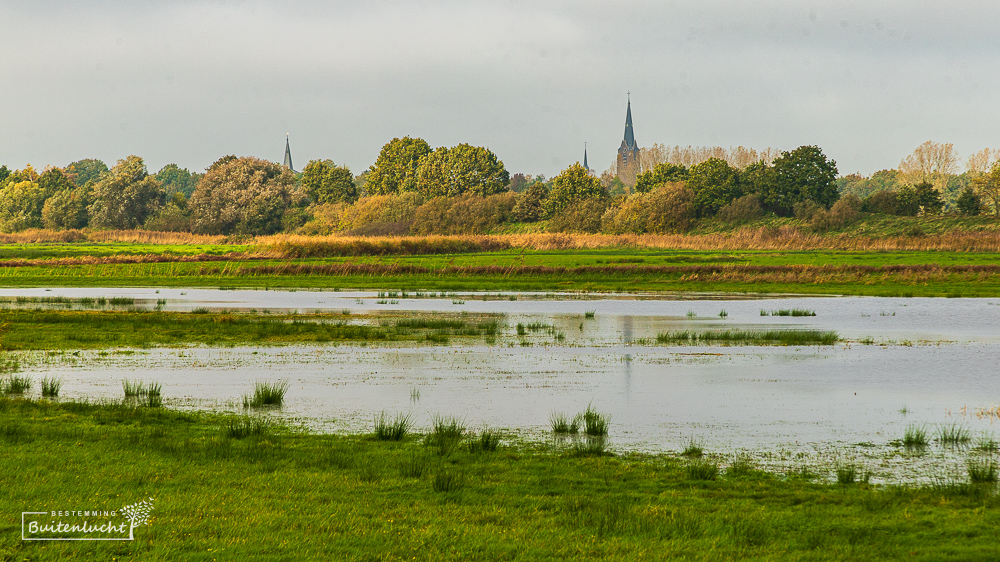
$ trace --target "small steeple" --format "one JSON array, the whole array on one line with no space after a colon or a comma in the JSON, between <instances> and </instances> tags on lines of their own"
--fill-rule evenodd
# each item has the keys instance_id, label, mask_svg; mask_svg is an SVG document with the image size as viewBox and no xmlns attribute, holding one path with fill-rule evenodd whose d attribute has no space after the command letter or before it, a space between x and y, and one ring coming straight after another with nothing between
<instances>
[{"instance_id":1,"label":"small steeple","mask_svg":"<svg viewBox=\"0 0 1000 562\"><path fill-rule=\"evenodd\" d=\"M290 135L286 132L286 145L284 158L283 167L288 169L294 173L297 173L293 167L288 135Z\"/></svg>"},{"instance_id":2,"label":"small steeple","mask_svg":"<svg viewBox=\"0 0 1000 562\"><path fill-rule=\"evenodd\" d=\"M583 161L583 166L588 172L590 169L588 165L586 142L585 143L585 149Z\"/></svg>"},{"instance_id":3,"label":"small steeple","mask_svg":"<svg viewBox=\"0 0 1000 562\"><path fill-rule=\"evenodd\" d=\"M625 125L624 142L629 149L635 148L635 142L632 121L630 102L630 92L629 92L627 111Z\"/></svg>"}]
</instances>

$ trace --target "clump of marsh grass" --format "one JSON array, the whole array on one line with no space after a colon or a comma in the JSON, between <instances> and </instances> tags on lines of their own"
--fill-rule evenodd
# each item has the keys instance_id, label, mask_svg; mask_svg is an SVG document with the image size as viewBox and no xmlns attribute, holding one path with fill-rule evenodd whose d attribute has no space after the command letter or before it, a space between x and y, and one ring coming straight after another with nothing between
<instances>
[{"instance_id":1,"label":"clump of marsh grass","mask_svg":"<svg viewBox=\"0 0 1000 562\"><path fill-rule=\"evenodd\" d=\"M783 309L767 311L761 308L760 316L799 317L816 316L816 312L813 310L794 308L790 309Z\"/></svg>"},{"instance_id":2,"label":"clump of marsh grass","mask_svg":"<svg viewBox=\"0 0 1000 562\"><path fill-rule=\"evenodd\" d=\"M772 330L748 330L734 329L730 330L697 332L689 330L676 331L658 334L656 338L657 343L690 344L706 343L764 345L833 345L840 341L839 335L833 331L778 329Z\"/></svg>"},{"instance_id":3,"label":"clump of marsh grass","mask_svg":"<svg viewBox=\"0 0 1000 562\"><path fill-rule=\"evenodd\" d=\"M836 467L837 482L842 485L847 485L854 484L857 479L857 468L852 465L845 465Z\"/></svg>"},{"instance_id":4,"label":"clump of marsh grass","mask_svg":"<svg viewBox=\"0 0 1000 562\"><path fill-rule=\"evenodd\" d=\"M4 394L25 394L32 388L32 380L29 376L11 375L6 381L2 383L2 390Z\"/></svg>"},{"instance_id":5,"label":"clump of marsh grass","mask_svg":"<svg viewBox=\"0 0 1000 562\"><path fill-rule=\"evenodd\" d=\"M45 377L41 380L42 396L45 397L58 397L60 391L63 383L60 378L52 377Z\"/></svg>"},{"instance_id":6,"label":"clump of marsh grass","mask_svg":"<svg viewBox=\"0 0 1000 562\"><path fill-rule=\"evenodd\" d=\"M149 407L162 407L162 387L160 383L152 382L147 385L145 394L142 401L142 405Z\"/></svg>"},{"instance_id":7,"label":"clump of marsh grass","mask_svg":"<svg viewBox=\"0 0 1000 562\"><path fill-rule=\"evenodd\" d=\"M998 482L998 468L996 462L991 458L972 458L967 461L966 466L969 479L972 484L992 484Z\"/></svg>"},{"instance_id":8,"label":"clump of marsh grass","mask_svg":"<svg viewBox=\"0 0 1000 562\"><path fill-rule=\"evenodd\" d=\"M929 445L929 440L926 428L922 426L911 425L906 428L902 442L903 445L908 448L922 448Z\"/></svg>"},{"instance_id":9,"label":"clump of marsh grass","mask_svg":"<svg viewBox=\"0 0 1000 562\"><path fill-rule=\"evenodd\" d=\"M595 318L596 312L597 311L586 311L584 315L586 319L591 319Z\"/></svg>"},{"instance_id":10,"label":"clump of marsh grass","mask_svg":"<svg viewBox=\"0 0 1000 562\"><path fill-rule=\"evenodd\" d=\"M746 454L740 454L731 462L726 471L726 476L735 477L747 476L753 473L756 469L751 457Z\"/></svg>"},{"instance_id":11,"label":"clump of marsh grass","mask_svg":"<svg viewBox=\"0 0 1000 562\"><path fill-rule=\"evenodd\" d=\"M440 492L444 493L460 491L465 486L465 479L463 474L446 470L436 473L432 482L432 489L436 492Z\"/></svg>"},{"instance_id":12,"label":"clump of marsh grass","mask_svg":"<svg viewBox=\"0 0 1000 562\"><path fill-rule=\"evenodd\" d=\"M264 418L257 416L245 416L233 416L227 419L224 431L226 436L233 439L243 439L249 437L258 437L268 435L272 429L270 423Z\"/></svg>"},{"instance_id":13,"label":"clump of marsh grass","mask_svg":"<svg viewBox=\"0 0 1000 562\"><path fill-rule=\"evenodd\" d=\"M724 309L723 309L719 312L718 316L723 319L728 317L728 314L726 310Z\"/></svg>"},{"instance_id":14,"label":"clump of marsh grass","mask_svg":"<svg viewBox=\"0 0 1000 562\"><path fill-rule=\"evenodd\" d=\"M400 475L405 478L421 478L425 471L427 466L427 461L425 457L415 454L413 454L401 462L399 466Z\"/></svg>"},{"instance_id":15,"label":"clump of marsh grass","mask_svg":"<svg viewBox=\"0 0 1000 562\"><path fill-rule=\"evenodd\" d=\"M943 425L938 428L937 437L937 441L943 445L955 446L966 445L970 443L972 439L971 434L968 429L957 424Z\"/></svg>"},{"instance_id":16,"label":"clump of marsh grass","mask_svg":"<svg viewBox=\"0 0 1000 562\"><path fill-rule=\"evenodd\" d=\"M253 396L244 395L243 400L244 408L257 408L267 406L281 406L290 384L286 379L272 382L260 381L255 384L255 390Z\"/></svg>"},{"instance_id":17,"label":"clump of marsh grass","mask_svg":"<svg viewBox=\"0 0 1000 562\"><path fill-rule=\"evenodd\" d=\"M680 455L688 457L697 458L703 456L703 448L693 439L691 439L686 447Z\"/></svg>"},{"instance_id":18,"label":"clump of marsh grass","mask_svg":"<svg viewBox=\"0 0 1000 562\"><path fill-rule=\"evenodd\" d=\"M610 421L610 416L598 412L589 405L581 417L583 417L585 433L590 436L600 436L602 437L607 435Z\"/></svg>"},{"instance_id":19,"label":"clump of marsh grass","mask_svg":"<svg viewBox=\"0 0 1000 562\"><path fill-rule=\"evenodd\" d=\"M444 454L448 452L456 445L460 442L466 430L464 422L456 417L442 416L436 415L432 417L432 430L426 439L427 444L438 447L440 453Z\"/></svg>"},{"instance_id":20,"label":"clump of marsh grass","mask_svg":"<svg viewBox=\"0 0 1000 562\"><path fill-rule=\"evenodd\" d=\"M989 452L994 452L1000 450L1000 444L990 435L983 435L978 438L973 448L978 451Z\"/></svg>"},{"instance_id":21,"label":"clump of marsh grass","mask_svg":"<svg viewBox=\"0 0 1000 562\"><path fill-rule=\"evenodd\" d=\"M384 441L399 441L403 439L412 427L413 423L410 415L397 414L394 419L390 419L384 411L375 418L374 429L374 435L377 440Z\"/></svg>"},{"instance_id":22,"label":"clump of marsh grass","mask_svg":"<svg viewBox=\"0 0 1000 562\"><path fill-rule=\"evenodd\" d=\"M484 429L468 443L470 452L476 454L480 453L493 452L497 450L501 441L501 436L499 430L489 429Z\"/></svg>"},{"instance_id":23,"label":"clump of marsh grass","mask_svg":"<svg viewBox=\"0 0 1000 562\"><path fill-rule=\"evenodd\" d=\"M146 388L144 383L140 380L130 380L126 379L122 381L123 385L123 390L125 397L130 398L138 397L146 393Z\"/></svg>"},{"instance_id":24,"label":"clump of marsh grass","mask_svg":"<svg viewBox=\"0 0 1000 562\"><path fill-rule=\"evenodd\" d=\"M582 441L575 442L571 451L572 456L580 457L599 456L604 456L607 452L607 439L603 436L588 436Z\"/></svg>"},{"instance_id":25,"label":"clump of marsh grass","mask_svg":"<svg viewBox=\"0 0 1000 562\"><path fill-rule=\"evenodd\" d=\"M707 481L716 479L719 473L719 468L717 464L709 461L697 461L688 464L685 470L689 479L696 480L702 480Z\"/></svg>"},{"instance_id":26,"label":"clump of marsh grass","mask_svg":"<svg viewBox=\"0 0 1000 562\"><path fill-rule=\"evenodd\" d=\"M578 433L580 429L580 424L581 420L579 415L578 415L571 419L562 413L554 412L550 416L550 425L553 433L560 434L569 434L574 435Z\"/></svg>"}]
</instances>

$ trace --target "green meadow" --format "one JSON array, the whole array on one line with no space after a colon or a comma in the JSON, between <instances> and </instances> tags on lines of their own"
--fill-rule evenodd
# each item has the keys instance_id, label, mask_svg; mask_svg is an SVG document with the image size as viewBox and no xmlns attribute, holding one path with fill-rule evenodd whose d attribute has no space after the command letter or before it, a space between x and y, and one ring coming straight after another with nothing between
<instances>
[{"instance_id":1,"label":"green meadow","mask_svg":"<svg viewBox=\"0 0 1000 562\"><path fill-rule=\"evenodd\" d=\"M99 404L0 398L0 434L3 528L0 534L0 557L6 560L285 560L652 559L695 560L741 559L840 560L849 559L980 560L1000 558L998 499L994 484L948 483L926 487L873 486L846 470L837 470L838 484L804 470L779 475L758 471L749 460L722 465L711 456L611 454L587 443L587 438L556 438L546 443L525 443L496 431L500 439L482 438L489 430L465 428L459 420L438 420L434 427L409 429L401 434L317 435L268 423L261 418L178 412L121 401ZM135 542L21 542L19 511L114 508L149 497L154 498L153 520L135 531Z\"/></svg>"}]
</instances>

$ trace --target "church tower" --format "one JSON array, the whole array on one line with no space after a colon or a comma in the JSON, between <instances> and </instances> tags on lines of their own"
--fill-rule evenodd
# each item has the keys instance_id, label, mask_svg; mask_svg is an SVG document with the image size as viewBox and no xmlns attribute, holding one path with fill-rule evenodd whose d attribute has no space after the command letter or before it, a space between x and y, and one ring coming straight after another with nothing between
<instances>
[{"instance_id":1,"label":"church tower","mask_svg":"<svg viewBox=\"0 0 1000 562\"><path fill-rule=\"evenodd\" d=\"M626 185L630 187L634 186L636 182L636 176L640 173L639 156L639 149L635 143L629 96L625 125L624 139L618 151L617 164L617 174L620 180Z\"/></svg>"},{"instance_id":2,"label":"church tower","mask_svg":"<svg viewBox=\"0 0 1000 562\"><path fill-rule=\"evenodd\" d=\"M297 173L293 167L288 136L286 133L286 146L283 164L283 167L288 169L294 173Z\"/></svg>"},{"instance_id":3,"label":"church tower","mask_svg":"<svg viewBox=\"0 0 1000 562\"><path fill-rule=\"evenodd\" d=\"M592 172L588 165L587 151L586 142L585 143L585 148L583 160L583 167L588 173Z\"/></svg>"}]
</instances>

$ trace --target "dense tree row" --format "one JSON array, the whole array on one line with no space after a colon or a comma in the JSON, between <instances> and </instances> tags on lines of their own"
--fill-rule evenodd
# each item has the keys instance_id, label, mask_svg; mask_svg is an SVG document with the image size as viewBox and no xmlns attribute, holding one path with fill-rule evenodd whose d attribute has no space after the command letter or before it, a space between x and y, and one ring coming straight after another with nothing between
<instances>
[{"instance_id":1,"label":"dense tree row","mask_svg":"<svg viewBox=\"0 0 1000 562\"><path fill-rule=\"evenodd\" d=\"M61 168L10 170L0 165L0 230L100 228L184 231L207 234L252 235L282 232L377 234L485 233L508 224L544 221L548 230L625 233L685 231L701 219L737 223L770 215L798 217L820 230L840 227L864 213L899 215L935 214L947 210L973 215L988 211L1000 215L1000 151L983 150L970 156L964 173L957 173L957 158L950 144L923 143L894 170L884 170L867 177L854 174L838 178L837 165L813 145L782 153L744 149L667 149L658 145L645 151L647 164L631 190L615 178L597 177L577 163L550 179L510 173L491 150L466 144L433 149L422 138L395 138L384 146L373 166L358 176L330 160L312 160L298 175L277 164L252 157L224 156L199 174L169 163L153 176L138 156L125 157L110 168L97 159L80 160Z\"/></svg>"}]
</instances>

